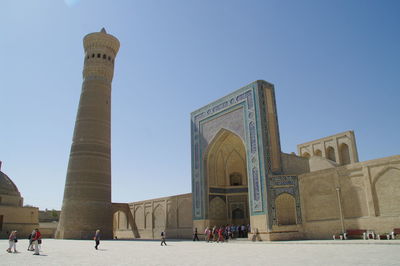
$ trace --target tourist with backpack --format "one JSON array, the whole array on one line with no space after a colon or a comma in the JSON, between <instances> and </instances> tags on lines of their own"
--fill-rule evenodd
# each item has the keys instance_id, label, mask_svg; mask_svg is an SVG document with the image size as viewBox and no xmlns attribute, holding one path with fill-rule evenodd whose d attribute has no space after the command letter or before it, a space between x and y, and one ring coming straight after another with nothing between
<instances>
[{"instance_id":1,"label":"tourist with backpack","mask_svg":"<svg viewBox=\"0 0 400 266\"><path fill-rule=\"evenodd\" d=\"M33 251L34 250L33 245L33 237L35 233L35 230L33 230L28 236L29 241L29 245L27 250L29 251Z\"/></svg>"}]
</instances>

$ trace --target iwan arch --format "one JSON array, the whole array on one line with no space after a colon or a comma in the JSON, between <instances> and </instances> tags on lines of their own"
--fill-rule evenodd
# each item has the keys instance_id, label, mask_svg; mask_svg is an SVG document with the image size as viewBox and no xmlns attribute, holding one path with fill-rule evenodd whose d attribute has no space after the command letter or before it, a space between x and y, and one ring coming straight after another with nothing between
<instances>
[{"instance_id":1,"label":"iwan arch","mask_svg":"<svg viewBox=\"0 0 400 266\"><path fill-rule=\"evenodd\" d=\"M265 81L255 81L191 113L192 193L129 203L111 203L111 155L110 128L111 84L115 58L119 45L118 40L103 29L100 33L88 34L85 39L86 52L84 70L85 77L76 124L64 197L63 209L57 235L61 238L89 238L95 228L101 228L107 237L128 238L159 238L161 231L166 230L168 238L190 238L194 227L201 233L208 226L231 224L250 224L252 231L249 237L256 236L263 240L308 239L324 239L348 229L366 229L381 233L389 232L394 228L400 227L400 155L363 162L359 162L354 132L348 131L298 145L298 155L282 153L280 145L279 126L273 85Z\"/></svg>"},{"instance_id":2,"label":"iwan arch","mask_svg":"<svg viewBox=\"0 0 400 266\"><path fill-rule=\"evenodd\" d=\"M210 224L249 224L248 189L245 145L242 139L237 135L226 129L221 129L217 134L212 142L209 146L205 156L205 166L207 182L207 186L209 193L209 200L208 204Z\"/></svg>"}]
</instances>

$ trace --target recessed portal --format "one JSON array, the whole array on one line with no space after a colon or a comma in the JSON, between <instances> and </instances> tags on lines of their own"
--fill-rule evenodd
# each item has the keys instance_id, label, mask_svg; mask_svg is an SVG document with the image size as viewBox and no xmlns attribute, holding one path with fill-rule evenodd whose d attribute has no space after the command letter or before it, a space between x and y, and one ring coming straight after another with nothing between
<instances>
[{"instance_id":1,"label":"recessed portal","mask_svg":"<svg viewBox=\"0 0 400 266\"><path fill-rule=\"evenodd\" d=\"M205 162L205 169L207 169L209 202L209 215L210 226L217 225L235 224L236 225L249 224L248 189L246 159L246 154L245 147L241 138L230 131L222 129L214 138L209 147Z\"/></svg>"},{"instance_id":2,"label":"recessed portal","mask_svg":"<svg viewBox=\"0 0 400 266\"><path fill-rule=\"evenodd\" d=\"M123 211L119 210L119 211L114 212L113 217L113 235L114 237L117 236L117 231L121 232L122 231L127 231L131 230L130 223L129 225L129 220L127 214Z\"/></svg>"}]
</instances>

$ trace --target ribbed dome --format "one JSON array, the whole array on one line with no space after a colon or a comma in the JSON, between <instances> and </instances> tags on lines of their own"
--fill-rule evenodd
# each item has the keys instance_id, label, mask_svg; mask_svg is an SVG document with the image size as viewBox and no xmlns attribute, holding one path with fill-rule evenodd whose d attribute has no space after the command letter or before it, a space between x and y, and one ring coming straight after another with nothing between
<instances>
[{"instance_id":1,"label":"ribbed dome","mask_svg":"<svg viewBox=\"0 0 400 266\"><path fill-rule=\"evenodd\" d=\"M21 196L19 191L17 187L7 175L0 171L0 195L20 196Z\"/></svg>"}]
</instances>

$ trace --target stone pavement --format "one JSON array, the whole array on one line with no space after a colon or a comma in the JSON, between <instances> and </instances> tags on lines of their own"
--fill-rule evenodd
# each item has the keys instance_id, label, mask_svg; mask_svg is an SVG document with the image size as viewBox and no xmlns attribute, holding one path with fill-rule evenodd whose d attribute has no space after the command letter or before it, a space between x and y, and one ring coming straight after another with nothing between
<instances>
[{"instance_id":1,"label":"stone pavement","mask_svg":"<svg viewBox=\"0 0 400 266\"><path fill-rule=\"evenodd\" d=\"M214 243L167 240L168 246L161 246L159 241L130 241L118 240L102 241L99 250L94 250L94 241L80 240L65 240L43 239L41 256L33 256L31 251L27 251L28 240L22 239L17 244L18 253L10 254L5 251L8 246L8 240L0 240L0 265L83 265L210 265L304 265L308 266L333 265L345 266L350 265L400 265L400 240L386 241L368 240L328 241L330 240L312 241L258 242L238 241L232 241L228 243Z\"/></svg>"}]
</instances>

